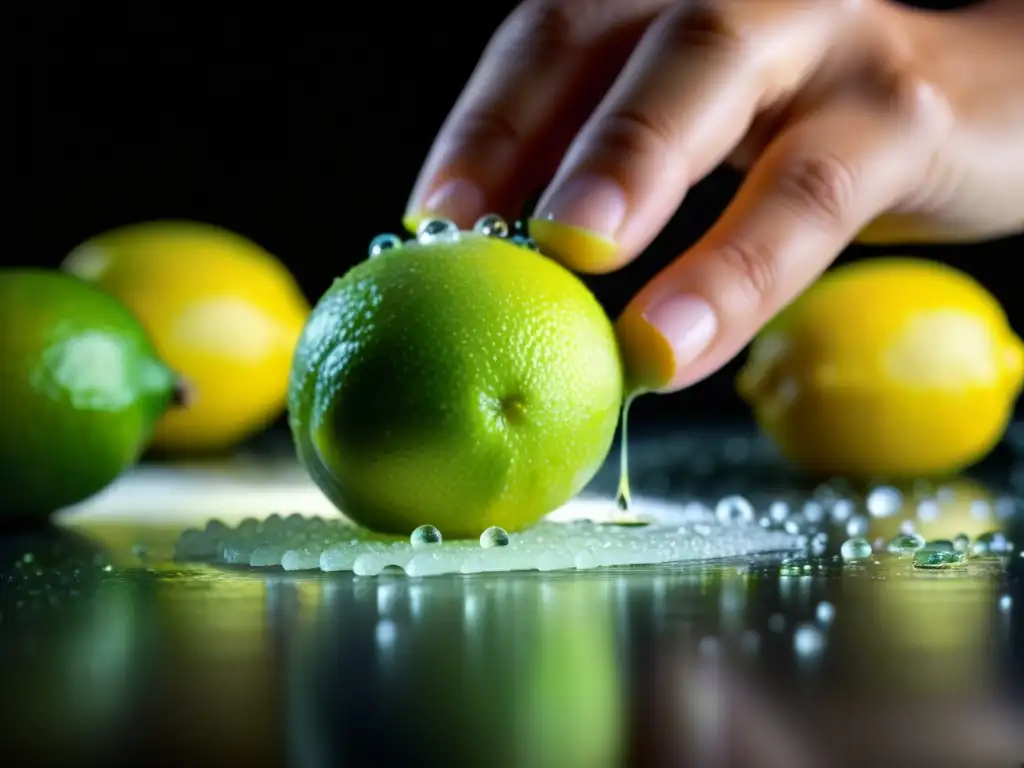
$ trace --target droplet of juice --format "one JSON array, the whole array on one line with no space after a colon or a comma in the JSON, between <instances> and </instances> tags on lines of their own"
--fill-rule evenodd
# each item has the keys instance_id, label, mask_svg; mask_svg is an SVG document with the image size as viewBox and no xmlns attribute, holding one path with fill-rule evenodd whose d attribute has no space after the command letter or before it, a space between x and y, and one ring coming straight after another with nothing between
<instances>
[{"instance_id":1,"label":"droplet of juice","mask_svg":"<svg viewBox=\"0 0 1024 768\"><path fill-rule=\"evenodd\" d=\"M631 497L628 473L628 415L630 407L635 395L629 395L623 400L621 420L620 467L620 475L617 493L616 502L619 509L625 513L629 510L631 503Z\"/></svg>"}]
</instances>

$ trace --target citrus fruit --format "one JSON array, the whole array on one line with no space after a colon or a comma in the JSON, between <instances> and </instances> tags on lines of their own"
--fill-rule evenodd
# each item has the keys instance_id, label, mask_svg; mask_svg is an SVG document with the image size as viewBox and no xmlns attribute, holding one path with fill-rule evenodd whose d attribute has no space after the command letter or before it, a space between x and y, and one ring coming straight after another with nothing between
<instances>
[{"instance_id":1,"label":"citrus fruit","mask_svg":"<svg viewBox=\"0 0 1024 768\"><path fill-rule=\"evenodd\" d=\"M289 272L263 248L232 232L201 223L167 221L132 225L106 232L78 246L65 260L64 267L74 274L97 283L133 310L150 334L161 357L186 379L192 391L189 407L168 413L154 431L153 446L171 452L220 450L229 448L275 419L284 408L291 355L310 308Z\"/></svg>"},{"instance_id":2,"label":"citrus fruit","mask_svg":"<svg viewBox=\"0 0 1024 768\"><path fill-rule=\"evenodd\" d=\"M135 461L149 439L153 425L173 400L176 377L158 357L148 337L134 316L112 297L82 281L56 271L25 269L0 269L0 326L3 336L3 355L0 359L0 399L5 404L0 415L0 482L4 495L4 508L18 517L39 517L99 492Z\"/></svg>"},{"instance_id":3,"label":"citrus fruit","mask_svg":"<svg viewBox=\"0 0 1024 768\"><path fill-rule=\"evenodd\" d=\"M622 398L621 366L613 327L596 299L573 274L544 256L501 237L454 230L453 237L431 242L411 241L360 264L338 279L314 308L296 351L289 394L290 423L301 460L330 499L354 521L382 532L408 534L422 523L437 526L446 538L477 537L492 524L514 531L532 523L579 493L600 467L613 439Z\"/></svg>"},{"instance_id":4,"label":"citrus fruit","mask_svg":"<svg viewBox=\"0 0 1024 768\"><path fill-rule=\"evenodd\" d=\"M765 327L751 347L749 358L738 379L739 393L751 404L758 422L794 463L812 472L853 476L912 476L955 472L981 459L999 441L1012 415L1024 371L1024 350L996 299L972 278L947 266L918 259L887 258L860 262L831 271Z\"/></svg>"}]
</instances>

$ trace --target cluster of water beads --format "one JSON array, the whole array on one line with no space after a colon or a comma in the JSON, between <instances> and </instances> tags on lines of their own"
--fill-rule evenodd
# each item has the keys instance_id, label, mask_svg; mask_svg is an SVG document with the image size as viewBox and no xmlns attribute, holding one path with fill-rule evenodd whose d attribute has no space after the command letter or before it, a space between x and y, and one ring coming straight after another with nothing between
<instances>
[{"instance_id":1,"label":"cluster of water beads","mask_svg":"<svg viewBox=\"0 0 1024 768\"><path fill-rule=\"evenodd\" d=\"M435 527L420 529L404 543L377 536L337 521L309 520L311 529L329 529L308 537L303 523L298 540L282 540L232 549L231 542L199 559L303 569L350 570L369 575L388 567L400 567L412 574L599 567L605 565L652 564L731 556L738 552L790 551L801 555L784 559L779 572L785 576L803 576L842 562L858 568L888 554L918 568L946 568L966 563L969 558L1003 559L1016 554L1014 546L997 530L972 538L962 534L950 540L928 541L915 530L913 511L920 521L932 520L929 501L940 513L953 498L942 486L902 492L890 486L877 486L861 497L842 485L828 485L818 489L809 497L748 498L734 493L714 501L656 502L688 518L685 524L668 525L632 508L628 519L613 514L588 532L577 525L561 525L568 518L555 517L533 529L512 535L498 529L487 529L477 541L445 541ZM869 541L871 520L909 512L893 538ZM998 509L1014 505L978 499L971 503L971 515L979 520L1000 517ZM591 498L586 503L602 504L615 511L607 501ZM762 532L770 536L760 543L756 537ZM249 526L265 527L250 520Z\"/></svg>"},{"instance_id":2,"label":"cluster of water beads","mask_svg":"<svg viewBox=\"0 0 1024 768\"><path fill-rule=\"evenodd\" d=\"M181 535L176 548L176 558L182 560L302 570L349 571L365 576L377 575L387 568L400 568L410 576L535 570L546 571L685 562L746 556L766 552L793 551L798 547L795 537L783 531L766 531L755 525L722 524L711 507L654 503L658 515L644 516L644 502L634 502L634 511L642 526L586 519L563 522L549 519L521 532L510 533L496 526L484 530L478 540L446 540L435 526L421 526L407 539L377 535L343 520L314 517L272 515L264 520L246 519L233 529L214 519L202 529L190 529ZM592 509L607 507L609 501L597 500L571 502L575 508Z\"/></svg>"},{"instance_id":3,"label":"cluster of water beads","mask_svg":"<svg viewBox=\"0 0 1024 768\"><path fill-rule=\"evenodd\" d=\"M959 534L951 540L941 539L929 541L911 528L904 530L892 537L884 546L889 554L899 558L910 557L914 566L920 568L943 568L965 564L970 556L984 558L1012 554L1013 546L1002 533L996 531L982 534L972 541L966 534ZM876 550L866 538L858 536L845 540L840 550L842 559L847 562L858 562L868 560Z\"/></svg>"},{"instance_id":4,"label":"cluster of water beads","mask_svg":"<svg viewBox=\"0 0 1024 768\"><path fill-rule=\"evenodd\" d=\"M816 490L810 498L794 503L781 499L771 500L757 522L767 529L782 529L797 535L803 554L785 558L780 565L779 574L786 577L805 577L817 571L828 572L838 561L855 568L878 563L887 555L900 560L905 559L916 569L939 569L963 566L973 559L1004 561L1015 553L1014 545L999 531L984 533L974 539L962 533L949 540L928 540L915 530L915 519L927 524L938 519L950 503L965 501L951 488L922 482L904 491L891 486L878 485L860 498L840 482L831 481ZM979 499L969 500L970 515L977 520L1007 519L1015 513L1020 503L1011 497L1001 497L995 500ZM888 539L869 540L873 519L907 515L911 515L899 523L899 533ZM832 537L839 533L838 552L830 557Z\"/></svg>"},{"instance_id":5,"label":"cluster of water beads","mask_svg":"<svg viewBox=\"0 0 1024 768\"><path fill-rule=\"evenodd\" d=\"M489 237L506 240L516 245L533 250L537 250L537 246L528 236L525 231L525 224L518 222L512 227L501 217L495 214L489 214L480 218L473 227L473 233ZM414 242L421 244L458 241L463 234L454 222L445 218L429 218L423 220L417 227ZM370 258L375 258L387 252L400 248L405 244L399 236L389 233L376 236L371 240L368 251Z\"/></svg>"}]
</instances>

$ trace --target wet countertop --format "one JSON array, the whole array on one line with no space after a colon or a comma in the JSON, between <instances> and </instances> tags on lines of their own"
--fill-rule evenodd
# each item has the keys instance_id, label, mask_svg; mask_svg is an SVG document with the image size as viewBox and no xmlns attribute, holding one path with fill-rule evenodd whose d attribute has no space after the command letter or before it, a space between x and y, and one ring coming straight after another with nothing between
<instances>
[{"instance_id":1,"label":"wet countertop","mask_svg":"<svg viewBox=\"0 0 1024 768\"><path fill-rule=\"evenodd\" d=\"M632 453L635 492L669 499L708 500L740 492L762 509L781 499L798 511L810 502L827 512L818 527L831 535L819 557L775 553L736 560L587 571L409 578L214 566L173 561L174 542L184 528L204 520L296 511L333 514L281 448L201 465L143 467L120 486L45 530L8 533L0 538L1 753L22 765L212 765L353 766L370 765L515 766L601 768L605 766L902 766L1015 767L1024 762L1024 653L1020 552L969 560L965 568L927 573L888 553L851 565L836 557L848 522L827 516L838 498L865 508L861 491L838 484L812 485L787 473L768 447L741 428L640 436ZM1017 456L1008 445L969 478L901 488L902 506L875 517L865 512L869 539L891 537L910 521L931 538L999 532L1024 543ZM611 494L615 483L613 460L591 490Z\"/></svg>"}]
</instances>

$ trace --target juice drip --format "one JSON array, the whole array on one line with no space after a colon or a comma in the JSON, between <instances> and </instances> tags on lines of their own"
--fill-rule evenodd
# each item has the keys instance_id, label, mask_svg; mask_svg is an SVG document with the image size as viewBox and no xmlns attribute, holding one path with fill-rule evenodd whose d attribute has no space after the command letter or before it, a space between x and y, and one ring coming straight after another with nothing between
<instances>
[{"instance_id":1,"label":"juice drip","mask_svg":"<svg viewBox=\"0 0 1024 768\"><path fill-rule=\"evenodd\" d=\"M616 504L621 511L627 512L631 504L631 498L628 471L628 412L635 395L630 395L625 398L622 405L621 428L620 459L620 475L616 500Z\"/></svg>"}]
</instances>

